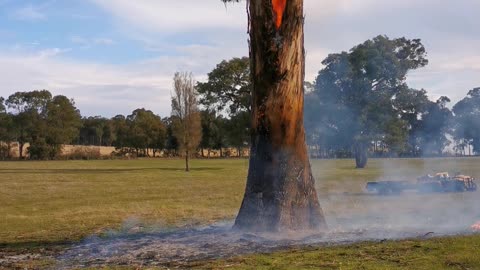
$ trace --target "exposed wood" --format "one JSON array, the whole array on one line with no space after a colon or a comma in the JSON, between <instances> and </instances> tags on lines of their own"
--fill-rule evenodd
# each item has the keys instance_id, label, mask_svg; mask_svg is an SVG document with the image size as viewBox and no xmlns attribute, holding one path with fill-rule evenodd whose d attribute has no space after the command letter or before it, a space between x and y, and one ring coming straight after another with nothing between
<instances>
[{"instance_id":1,"label":"exposed wood","mask_svg":"<svg viewBox=\"0 0 480 270\"><path fill-rule=\"evenodd\" d=\"M235 228L253 231L262 231L317 230L327 228L318 200L307 152L303 122L304 94L303 84L305 60L303 30L303 0L288 0L284 9L283 20L278 26L278 16L274 9L273 2L283 1L257 0L250 0L250 54L253 85L252 126L252 138L250 162L247 185L243 202L235 223Z\"/></svg>"}]
</instances>

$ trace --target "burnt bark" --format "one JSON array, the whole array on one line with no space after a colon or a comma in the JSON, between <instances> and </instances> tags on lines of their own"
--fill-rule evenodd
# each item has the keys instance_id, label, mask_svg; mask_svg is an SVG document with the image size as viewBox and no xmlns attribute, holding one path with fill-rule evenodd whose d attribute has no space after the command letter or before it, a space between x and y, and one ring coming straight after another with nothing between
<instances>
[{"instance_id":1,"label":"burnt bark","mask_svg":"<svg viewBox=\"0 0 480 270\"><path fill-rule=\"evenodd\" d=\"M287 0L282 22L277 29L277 14L273 11L272 0L249 0L250 35L250 54L253 85L251 151L247 184L244 197L234 228L251 231L294 231L326 229L326 223L318 200L307 152L303 122L304 94L303 86L305 58L303 32L304 19L303 14L303 0Z\"/></svg>"}]
</instances>

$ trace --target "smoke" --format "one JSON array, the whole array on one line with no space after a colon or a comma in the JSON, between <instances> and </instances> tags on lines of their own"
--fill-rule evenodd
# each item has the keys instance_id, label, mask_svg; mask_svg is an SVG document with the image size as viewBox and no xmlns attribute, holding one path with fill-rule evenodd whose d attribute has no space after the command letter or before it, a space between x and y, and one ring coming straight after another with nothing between
<instances>
[{"instance_id":1,"label":"smoke","mask_svg":"<svg viewBox=\"0 0 480 270\"><path fill-rule=\"evenodd\" d=\"M61 263L59 267L67 269L82 267L101 267L107 265L158 266L186 268L202 261L256 253L267 253L294 247L342 245L362 241L377 241L413 238L423 238L474 233L472 225L480 220L480 199L477 193L440 193L424 194L413 191L386 197L365 192L365 185L368 181L395 180L415 181L419 175L441 171L461 171L467 174L480 173L480 169L473 167L479 161L475 159L377 159L370 161L369 170L354 170L352 160L312 160L312 167L321 204L326 216L330 231L314 233L272 233L252 234L232 230L233 221L221 222L210 226L182 229L175 229L163 227L144 229L140 219L128 219L119 230L106 232L102 237L93 236L68 249L58 258Z\"/></svg>"},{"instance_id":2,"label":"smoke","mask_svg":"<svg viewBox=\"0 0 480 270\"><path fill-rule=\"evenodd\" d=\"M415 190L406 191L398 195L384 196L365 192L365 184L370 181L410 181L415 183L417 177L438 172L450 171L451 175L455 173L474 174L475 170L473 165L476 160L470 159L376 159L370 161L369 170L357 170L345 168L341 168L338 164L354 166L347 161L315 161L313 167L317 177L317 184L320 195L321 204L325 211L327 220L331 229L343 231L363 230L372 232L377 231L385 233L386 238L402 238L402 235L421 235L429 233L440 236L444 235L464 233L471 231L471 226L480 219L480 198L477 192L453 193L421 193ZM324 169L329 166L334 167L326 170L335 170L336 179L329 179L324 176ZM346 170L344 174L340 174L340 170Z\"/></svg>"}]
</instances>

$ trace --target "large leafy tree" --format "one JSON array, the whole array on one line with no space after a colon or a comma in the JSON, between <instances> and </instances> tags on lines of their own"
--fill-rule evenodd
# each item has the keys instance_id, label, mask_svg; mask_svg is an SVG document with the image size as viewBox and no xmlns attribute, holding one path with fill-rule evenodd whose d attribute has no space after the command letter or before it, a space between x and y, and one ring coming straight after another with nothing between
<instances>
[{"instance_id":1,"label":"large leafy tree","mask_svg":"<svg viewBox=\"0 0 480 270\"><path fill-rule=\"evenodd\" d=\"M54 98L46 105L46 124L47 126L45 140L47 144L51 146L51 158L53 158L61 152L61 148L63 144L69 144L78 136L81 125L81 118L80 111L75 106L75 102L62 95L52 97Z\"/></svg>"},{"instance_id":2,"label":"large leafy tree","mask_svg":"<svg viewBox=\"0 0 480 270\"><path fill-rule=\"evenodd\" d=\"M404 87L397 93L393 102L393 106L406 125L405 130L408 131L408 136L404 152L410 156L417 156L421 155L421 139L420 130L424 122L423 116L427 113L429 106L432 102L428 98L426 89L418 90Z\"/></svg>"},{"instance_id":3,"label":"large leafy tree","mask_svg":"<svg viewBox=\"0 0 480 270\"><path fill-rule=\"evenodd\" d=\"M165 144L166 129L160 117L154 114L152 111L143 109L135 109L126 119L128 130L127 140L129 146L135 149L138 155L140 150L145 151L145 154L148 155L148 149L152 149L154 153L163 148Z\"/></svg>"},{"instance_id":4,"label":"large leafy tree","mask_svg":"<svg viewBox=\"0 0 480 270\"><path fill-rule=\"evenodd\" d=\"M242 58L234 58L228 61L223 61L216 66L208 75L208 80L209 81L197 84L197 90L200 96L199 103L210 109L212 109L218 113L226 113L231 116L234 116L241 112L250 111L251 103L251 93L252 87L250 73L250 65L249 60L246 56Z\"/></svg>"},{"instance_id":5,"label":"large leafy tree","mask_svg":"<svg viewBox=\"0 0 480 270\"><path fill-rule=\"evenodd\" d=\"M453 117L452 111L446 106L450 101L449 97L442 96L435 102L430 102L426 112L422 117L421 125L419 129L419 133L421 137L421 150L424 155L443 155L443 149L451 143L447 137L447 134L451 133L451 126L450 124Z\"/></svg>"},{"instance_id":6,"label":"large leafy tree","mask_svg":"<svg viewBox=\"0 0 480 270\"><path fill-rule=\"evenodd\" d=\"M111 130L110 123L109 119L99 116L89 116L91 117L86 117L82 119L82 127L80 131L79 139L79 143L83 145L83 144L88 145L96 145L100 146L105 145L110 145L112 138Z\"/></svg>"},{"instance_id":7,"label":"large leafy tree","mask_svg":"<svg viewBox=\"0 0 480 270\"><path fill-rule=\"evenodd\" d=\"M208 150L207 157L210 157L210 149L218 149L222 152L222 148L226 146L227 130L228 130L225 119L220 114L218 117L215 111L209 110L203 110L201 113L202 139L200 143L200 148ZM204 155L203 150L201 155Z\"/></svg>"},{"instance_id":8,"label":"large leafy tree","mask_svg":"<svg viewBox=\"0 0 480 270\"><path fill-rule=\"evenodd\" d=\"M319 72L316 82L314 94L317 95L321 107L319 120L326 129L322 132L329 135L342 134L341 147L345 147L346 141L354 149L357 168L364 168L367 163L367 153L372 141L377 140L379 136L399 151L406 147L398 144L407 134L403 132L401 127L409 124L399 118L399 108L395 108L394 103L397 96L401 94L403 89L409 89L406 85L406 77L409 71L428 65L425 48L419 39L410 40L405 38L391 39L385 36L378 36L373 39L356 46L349 51L330 55L322 62L326 67ZM310 123L316 120L309 119Z\"/></svg>"},{"instance_id":9,"label":"large leafy tree","mask_svg":"<svg viewBox=\"0 0 480 270\"><path fill-rule=\"evenodd\" d=\"M244 198L238 215L235 222L235 228L245 230L268 231L301 230L317 230L326 226L322 211L320 207L308 158L303 124L305 55L304 46L304 23L303 0L248 0L250 47L250 62L252 83L251 134L251 152L247 183ZM222 0L226 2L239 2L235 1Z\"/></svg>"},{"instance_id":10,"label":"large leafy tree","mask_svg":"<svg viewBox=\"0 0 480 270\"><path fill-rule=\"evenodd\" d=\"M9 96L6 102L7 107L13 112L13 130L15 137L19 144L19 150L20 158L23 159L24 145L28 142L32 144L36 143L40 136L40 135L45 133L45 117L47 104L51 101L52 97L51 93L46 90L26 92L17 92Z\"/></svg>"},{"instance_id":11,"label":"large leafy tree","mask_svg":"<svg viewBox=\"0 0 480 270\"><path fill-rule=\"evenodd\" d=\"M478 154L480 151L480 88L474 88L468 92L467 96L456 104L453 108L455 115L453 127L454 129L454 136L457 141L459 141L462 147L473 146L473 151Z\"/></svg>"},{"instance_id":12,"label":"large leafy tree","mask_svg":"<svg viewBox=\"0 0 480 270\"><path fill-rule=\"evenodd\" d=\"M249 57L235 58L228 61L225 60L220 63L209 73L207 82L198 83L196 88L199 94L199 103L205 107L207 111L215 112L217 116L224 116L228 117L225 122L227 129L223 132L227 138L223 141L232 147L236 147L241 154L241 149L249 144L249 140L251 121L250 115L251 111L252 84ZM210 138L209 130L204 130L202 146L206 141L215 141L219 142L217 138ZM213 123L210 121L203 124L204 129ZM209 120L208 118L203 118L201 122Z\"/></svg>"},{"instance_id":13,"label":"large leafy tree","mask_svg":"<svg viewBox=\"0 0 480 270\"><path fill-rule=\"evenodd\" d=\"M128 146L128 126L126 121L126 117L123 115L116 115L110 120L112 129L113 136L112 141L112 145L116 147L115 148L119 149L123 149L123 148Z\"/></svg>"}]
</instances>

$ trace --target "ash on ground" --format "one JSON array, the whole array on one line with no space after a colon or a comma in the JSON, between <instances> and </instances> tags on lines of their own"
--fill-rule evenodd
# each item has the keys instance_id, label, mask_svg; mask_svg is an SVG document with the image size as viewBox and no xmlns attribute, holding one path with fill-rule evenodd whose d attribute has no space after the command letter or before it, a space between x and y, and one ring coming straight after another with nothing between
<instances>
[{"instance_id":1,"label":"ash on ground","mask_svg":"<svg viewBox=\"0 0 480 270\"><path fill-rule=\"evenodd\" d=\"M354 193L333 192L321 197L330 231L323 233L261 234L244 233L232 230L233 222L226 222L200 228L165 230L159 229L147 234L136 221L128 221L124 228L102 236L93 236L53 254L48 254L47 259L55 261L54 269L76 269L86 267L94 268L108 266L150 267L155 266L167 268L188 268L213 260L257 253L268 253L295 248L318 247L349 244L358 242L394 240L415 238L420 239L453 235L467 235L473 232L472 225L480 220L480 197L478 193L444 194L404 194L400 196L375 196L363 193ZM29 259L15 254L4 254L0 254L0 268L11 269L11 266ZM37 254L27 254L34 260ZM45 254L40 256L45 260Z\"/></svg>"},{"instance_id":2,"label":"ash on ground","mask_svg":"<svg viewBox=\"0 0 480 270\"><path fill-rule=\"evenodd\" d=\"M362 241L380 241L411 238L425 238L435 236L443 236L457 234L466 234L470 232L446 231L432 232L414 228L398 231L371 228L367 230L334 230L326 233L316 234L288 234L280 236L276 234L253 234L237 232L230 229L232 224L219 224L203 228L183 230L172 232L153 234L147 234L131 236L119 236L109 239L94 237L86 240L82 243L67 250L61 257L59 266L65 269L83 267L98 267L109 265L159 266L181 268L193 265L197 262L231 257L256 253L266 253L298 247L314 247L347 244Z\"/></svg>"}]
</instances>

